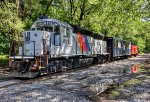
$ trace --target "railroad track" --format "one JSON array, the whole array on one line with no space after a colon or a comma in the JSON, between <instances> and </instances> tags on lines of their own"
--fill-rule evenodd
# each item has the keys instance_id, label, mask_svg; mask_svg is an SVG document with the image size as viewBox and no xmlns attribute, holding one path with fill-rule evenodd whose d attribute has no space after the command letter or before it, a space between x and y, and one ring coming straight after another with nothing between
<instances>
[{"instance_id":1,"label":"railroad track","mask_svg":"<svg viewBox=\"0 0 150 102\"><path fill-rule=\"evenodd\" d=\"M55 76L57 76L55 77L65 74L63 73L68 73L75 72L81 70L87 69L94 66L99 65L103 65L101 64L93 64L91 65L85 66L73 69L70 69L65 71L54 73L49 74L47 75L43 75L37 78L29 79L23 79L8 77L9 76L2 78L1 76L0 83L0 88L6 88L10 86L21 84L27 84L32 83L38 81L44 81L50 79L54 79L51 77ZM110 63L108 62L104 64Z\"/></svg>"},{"instance_id":2,"label":"railroad track","mask_svg":"<svg viewBox=\"0 0 150 102\"><path fill-rule=\"evenodd\" d=\"M68 70L61 72L54 73L47 75L43 75L37 78L29 79L23 79L10 77L6 76L2 77L0 77L0 90L2 88L6 88L10 86L21 84L27 84L38 81L44 81L50 79L52 79L52 76L55 76L53 75L57 76L61 75L65 73L72 72L80 70L86 69L92 66L95 66L93 65L89 65L89 66L77 68L75 69Z\"/></svg>"},{"instance_id":3,"label":"railroad track","mask_svg":"<svg viewBox=\"0 0 150 102\"><path fill-rule=\"evenodd\" d=\"M90 67L98 65L99 64L93 64L91 65L85 66L77 68L71 69L69 69L65 71L53 73L47 75L43 75L39 77L30 79L26 78L22 79L23 78L16 78L5 76L2 78L1 76L0 81L0 90L2 88L6 88L14 85L23 84L27 84L32 83L38 81L44 81L50 79L54 79L51 77L55 76L59 76L65 74L63 73L68 73L77 71L90 68ZM10 70L7 71L10 72Z\"/></svg>"}]
</instances>

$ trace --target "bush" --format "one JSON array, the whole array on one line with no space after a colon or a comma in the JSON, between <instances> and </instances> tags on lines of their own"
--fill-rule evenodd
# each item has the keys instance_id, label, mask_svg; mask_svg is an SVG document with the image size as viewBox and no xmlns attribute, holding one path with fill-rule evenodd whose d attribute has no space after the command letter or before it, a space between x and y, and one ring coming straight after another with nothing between
<instances>
[{"instance_id":1,"label":"bush","mask_svg":"<svg viewBox=\"0 0 150 102\"><path fill-rule=\"evenodd\" d=\"M8 55L0 55L0 66L4 65L8 65Z\"/></svg>"}]
</instances>

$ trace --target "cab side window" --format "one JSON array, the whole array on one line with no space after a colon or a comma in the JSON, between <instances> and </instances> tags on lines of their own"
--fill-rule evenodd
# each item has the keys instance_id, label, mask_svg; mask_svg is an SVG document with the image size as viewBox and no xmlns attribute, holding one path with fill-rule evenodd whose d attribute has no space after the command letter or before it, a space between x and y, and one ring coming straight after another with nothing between
<instances>
[{"instance_id":1,"label":"cab side window","mask_svg":"<svg viewBox=\"0 0 150 102\"><path fill-rule=\"evenodd\" d=\"M60 26L55 26L54 28L54 32L58 33L59 35L60 31Z\"/></svg>"},{"instance_id":2,"label":"cab side window","mask_svg":"<svg viewBox=\"0 0 150 102\"><path fill-rule=\"evenodd\" d=\"M64 35L64 37L70 37L70 28L66 27L62 27L61 31Z\"/></svg>"},{"instance_id":3,"label":"cab side window","mask_svg":"<svg viewBox=\"0 0 150 102\"><path fill-rule=\"evenodd\" d=\"M70 29L68 27L66 30L66 37L70 37Z\"/></svg>"}]
</instances>

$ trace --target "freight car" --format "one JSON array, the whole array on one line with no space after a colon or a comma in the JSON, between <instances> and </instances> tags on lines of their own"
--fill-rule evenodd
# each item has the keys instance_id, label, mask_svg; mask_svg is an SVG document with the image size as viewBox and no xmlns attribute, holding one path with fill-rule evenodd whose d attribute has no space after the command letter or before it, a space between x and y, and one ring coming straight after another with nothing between
<instances>
[{"instance_id":1,"label":"freight car","mask_svg":"<svg viewBox=\"0 0 150 102\"><path fill-rule=\"evenodd\" d=\"M10 65L14 71L13 71L12 75L16 77L27 78L32 78L45 74L49 74L79 67L90 65L94 63L101 63L119 58L123 58L127 56L131 55L130 52L131 44L130 42L113 37L107 37L101 34L94 33L90 31L85 29L81 29L80 27L76 26L71 26L68 24L55 19L38 19L38 20L34 22L32 26L29 30L22 33L22 43L20 47L19 48L19 54L17 55L10 55L9 57L10 61Z\"/></svg>"},{"instance_id":2,"label":"freight car","mask_svg":"<svg viewBox=\"0 0 150 102\"><path fill-rule=\"evenodd\" d=\"M138 54L138 46L136 45L131 45L131 55L136 57Z\"/></svg>"}]
</instances>

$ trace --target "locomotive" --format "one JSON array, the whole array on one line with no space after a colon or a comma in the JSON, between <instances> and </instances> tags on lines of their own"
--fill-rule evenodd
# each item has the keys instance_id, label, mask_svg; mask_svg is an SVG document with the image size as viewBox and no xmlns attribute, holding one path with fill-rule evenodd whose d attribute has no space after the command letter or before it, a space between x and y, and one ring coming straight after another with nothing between
<instances>
[{"instance_id":1,"label":"locomotive","mask_svg":"<svg viewBox=\"0 0 150 102\"><path fill-rule=\"evenodd\" d=\"M23 32L22 35L21 45L19 48L18 55L10 55L9 58L9 63L12 69L13 69L12 74L15 77L28 78L32 78L40 76L38 75L42 75L49 74L64 71L70 69L86 66L96 63L102 63L120 58L125 58L130 56L131 54L131 42L114 37L108 37L101 34L98 34L93 32L86 29L81 28L77 26L66 23L56 19L37 19L39 20L35 21L29 30Z\"/></svg>"}]
</instances>

